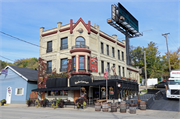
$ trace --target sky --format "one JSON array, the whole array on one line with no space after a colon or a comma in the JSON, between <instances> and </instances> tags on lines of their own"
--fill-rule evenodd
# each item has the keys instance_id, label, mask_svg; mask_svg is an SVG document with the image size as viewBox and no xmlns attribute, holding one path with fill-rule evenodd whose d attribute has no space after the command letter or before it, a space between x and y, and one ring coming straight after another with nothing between
<instances>
[{"instance_id":1,"label":"sky","mask_svg":"<svg viewBox=\"0 0 180 119\"><path fill-rule=\"evenodd\" d=\"M91 21L91 25L96 24L100 26L100 30L111 36L114 34L116 34L119 41L125 40L125 36L107 23L107 19L111 17L111 5L119 2L138 20L139 26L139 31L143 32L143 36L135 38L130 38L130 45L135 47L139 46L143 47L147 47L151 41L155 42L162 56L167 52L166 41L165 37L161 35L165 33L171 33L167 36L169 51L176 51L180 45L180 0L0 0L0 31L29 42L39 45L40 31L40 27L45 27L45 30L51 29L57 27L57 22L62 22L62 26L70 23L71 18L75 24L81 17L87 25L89 20ZM0 33L0 60L6 61L12 63L18 59L30 58L34 57L39 58L39 47L34 46L20 41ZM9 59L2 58L4 57Z\"/></svg>"}]
</instances>

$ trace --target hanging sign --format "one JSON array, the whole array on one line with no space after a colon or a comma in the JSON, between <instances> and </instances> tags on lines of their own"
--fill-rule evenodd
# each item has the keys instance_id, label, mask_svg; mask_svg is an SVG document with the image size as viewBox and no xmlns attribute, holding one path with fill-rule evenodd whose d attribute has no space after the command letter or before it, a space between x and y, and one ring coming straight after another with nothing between
<instances>
[{"instance_id":1,"label":"hanging sign","mask_svg":"<svg viewBox=\"0 0 180 119\"><path fill-rule=\"evenodd\" d=\"M92 72L98 72L98 59L93 57L92 57L90 59L90 70L92 70Z\"/></svg>"}]
</instances>

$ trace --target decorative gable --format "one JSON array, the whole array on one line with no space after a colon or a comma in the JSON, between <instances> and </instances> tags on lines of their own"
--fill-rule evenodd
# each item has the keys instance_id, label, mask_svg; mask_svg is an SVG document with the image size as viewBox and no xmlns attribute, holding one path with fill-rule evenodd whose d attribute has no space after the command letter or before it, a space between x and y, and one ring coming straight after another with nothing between
<instances>
[{"instance_id":1,"label":"decorative gable","mask_svg":"<svg viewBox=\"0 0 180 119\"><path fill-rule=\"evenodd\" d=\"M90 22L89 20L87 25L85 22L81 19L83 18L80 18L73 26L73 20L71 18L70 23L70 33L72 34L73 33L73 29L81 22L87 30L89 35L90 33L90 25L91 27Z\"/></svg>"}]
</instances>

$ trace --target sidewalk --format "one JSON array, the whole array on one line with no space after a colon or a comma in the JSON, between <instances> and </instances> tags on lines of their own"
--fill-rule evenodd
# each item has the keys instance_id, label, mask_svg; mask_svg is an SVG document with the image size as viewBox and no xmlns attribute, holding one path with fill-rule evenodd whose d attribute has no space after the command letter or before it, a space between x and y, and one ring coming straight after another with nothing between
<instances>
[{"instance_id":1,"label":"sidewalk","mask_svg":"<svg viewBox=\"0 0 180 119\"><path fill-rule=\"evenodd\" d=\"M180 115L180 112L171 111L167 111L153 110L148 110L150 109L143 111L139 109L136 110L136 114L131 114L129 113L129 109L127 109L126 113L120 113L120 109L118 107L117 112L114 112L113 113L126 115L129 116L127 115L132 115L147 116L151 116L153 118L163 118L167 119L168 118L172 118L179 119ZM79 109L75 108L74 110L74 106L68 105L67 107L61 108L57 108L54 110L63 110L74 111L90 112L99 113L112 113L112 112L110 112L111 109L109 108L109 112L101 112L103 111L97 112L95 111L95 107L93 106L88 107L88 106L84 109ZM40 111L45 110L43 111L48 110L53 110L55 109L54 108L46 107L45 108L41 107L38 108L34 107L27 107L27 105L25 104L11 104L2 106L0 107L4 108L9 108L7 107L14 108L22 108L31 109L35 110L33 109L42 110Z\"/></svg>"}]
</instances>

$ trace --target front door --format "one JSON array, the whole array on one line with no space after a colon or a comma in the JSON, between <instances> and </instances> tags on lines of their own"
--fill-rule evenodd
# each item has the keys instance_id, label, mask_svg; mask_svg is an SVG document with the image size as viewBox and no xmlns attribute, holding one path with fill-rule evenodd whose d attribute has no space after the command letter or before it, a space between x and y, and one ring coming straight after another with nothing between
<instances>
[{"instance_id":1,"label":"front door","mask_svg":"<svg viewBox=\"0 0 180 119\"><path fill-rule=\"evenodd\" d=\"M75 90L74 93L74 104L76 100L77 99L80 97L80 90Z\"/></svg>"},{"instance_id":2,"label":"front door","mask_svg":"<svg viewBox=\"0 0 180 119\"><path fill-rule=\"evenodd\" d=\"M7 89L6 99L6 103L9 104L11 103L11 99L12 89L13 88L9 87Z\"/></svg>"}]
</instances>

